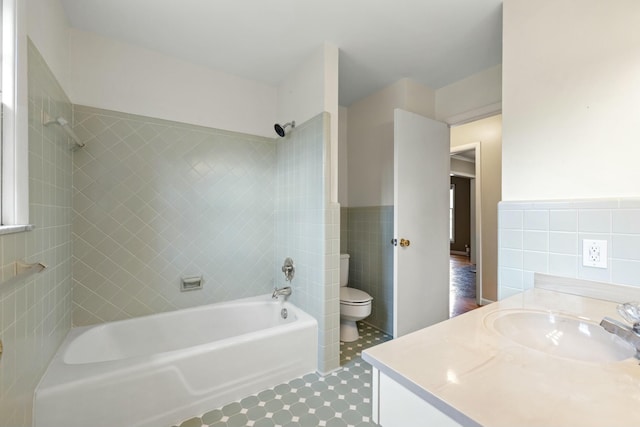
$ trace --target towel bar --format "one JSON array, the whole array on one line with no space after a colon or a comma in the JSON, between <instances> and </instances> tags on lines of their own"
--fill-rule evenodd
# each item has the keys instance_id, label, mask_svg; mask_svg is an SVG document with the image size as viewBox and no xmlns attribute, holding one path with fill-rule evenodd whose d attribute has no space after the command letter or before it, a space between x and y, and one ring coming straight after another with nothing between
<instances>
[{"instance_id":1,"label":"towel bar","mask_svg":"<svg viewBox=\"0 0 640 427\"><path fill-rule=\"evenodd\" d=\"M0 284L0 285L5 286L14 283L20 279L32 274L42 272L47 266L39 262L33 263L26 263L22 261L16 261L14 264L14 275Z\"/></svg>"}]
</instances>

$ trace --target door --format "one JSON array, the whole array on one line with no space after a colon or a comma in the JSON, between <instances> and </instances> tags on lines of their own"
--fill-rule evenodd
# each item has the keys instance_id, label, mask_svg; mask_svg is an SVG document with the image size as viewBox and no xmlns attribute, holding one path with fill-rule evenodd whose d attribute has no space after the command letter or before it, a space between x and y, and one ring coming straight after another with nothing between
<instances>
[{"instance_id":1,"label":"door","mask_svg":"<svg viewBox=\"0 0 640 427\"><path fill-rule=\"evenodd\" d=\"M433 324L448 318L449 302L449 245L448 226L449 222L450 150L449 130L447 125L397 108L394 113L394 237L397 241L394 250L394 337L398 337Z\"/></svg>"}]
</instances>

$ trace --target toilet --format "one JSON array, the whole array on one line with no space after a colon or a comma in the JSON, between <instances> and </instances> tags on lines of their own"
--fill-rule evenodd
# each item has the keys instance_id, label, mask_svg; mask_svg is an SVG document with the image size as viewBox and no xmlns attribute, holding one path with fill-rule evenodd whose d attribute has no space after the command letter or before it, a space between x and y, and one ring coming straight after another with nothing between
<instances>
[{"instance_id":1,"label":"toilet","mask_svg":"<svg viewBox=\"0 0 640 427\"><path fill-rule=\"evenodd\" d=\"M340 254L340 340L344 342L349 342L356 341L359 337L356 321L364 319L370 315L373 298L367 292L353 288L347 287L348 282L349 262L350 254Z\"/></svg>"}]
</instances>

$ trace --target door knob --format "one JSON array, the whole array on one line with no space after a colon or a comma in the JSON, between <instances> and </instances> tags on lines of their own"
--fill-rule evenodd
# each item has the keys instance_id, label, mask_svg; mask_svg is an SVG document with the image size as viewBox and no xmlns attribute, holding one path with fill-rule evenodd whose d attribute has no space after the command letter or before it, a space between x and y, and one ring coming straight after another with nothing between
<instances>
[{"instance_id":1,"label":"door knob","mask_svg":"<svg viewBox=\"0 0 640 427\"><path fill-rule=\"evenodd\" d=\"M410 240L402 238L401 238L399 243L401 247L406 247L410 246Z\"/></svg>"}]
</instances>

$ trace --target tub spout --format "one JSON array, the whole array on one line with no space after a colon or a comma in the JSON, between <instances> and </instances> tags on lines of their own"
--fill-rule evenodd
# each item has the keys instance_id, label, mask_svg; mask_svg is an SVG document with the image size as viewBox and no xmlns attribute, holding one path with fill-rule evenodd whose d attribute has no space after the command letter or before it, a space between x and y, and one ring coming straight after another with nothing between
<instances>
[{"instance_id":1,"label":"tub spout","mask_svg":"<svg viewBox=\"0 0 640 427\"><path fill-rule=\"evenodd\" d=\"M273 299L277 299L281 295L285 297L285 301L287 297L291 295L292 291L291 287L287 286L288 287L278 288L276 287L273 292L272 297Z\"/></svg>"}]
</instances>

